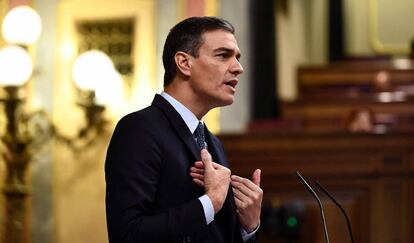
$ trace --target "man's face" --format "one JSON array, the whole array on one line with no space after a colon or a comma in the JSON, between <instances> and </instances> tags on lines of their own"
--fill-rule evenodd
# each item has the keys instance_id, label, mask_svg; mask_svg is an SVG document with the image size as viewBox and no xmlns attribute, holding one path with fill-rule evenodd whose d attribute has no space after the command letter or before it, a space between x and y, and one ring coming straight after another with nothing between
<instances>
[{"instance_id":1,"label":"man's face","mask_svg":"<svg viewBox=\"0 0 414 243\"><path fill-rule=\"evenodd\" d=\"M211 108L233 104L238 79L237 76L243 72L243 68L239 62L240 52L237 42L233 34L223 30L215 30L213 31L205 32L203 35L203 44L199 47L198 57L191 57L191 74L190 80L192 89L203 104Z\"/></svg>"}]
</instances>

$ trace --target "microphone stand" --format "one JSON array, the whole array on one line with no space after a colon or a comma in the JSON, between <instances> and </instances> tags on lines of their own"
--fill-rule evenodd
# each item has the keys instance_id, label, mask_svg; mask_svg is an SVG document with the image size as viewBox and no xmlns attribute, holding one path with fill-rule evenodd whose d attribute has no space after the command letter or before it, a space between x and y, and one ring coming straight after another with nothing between
<instances>
[{"instance_id":1,"label":"microphone stand","mask_svg":"<svg viewBox=\"0 0 414 243\"><path fill-rule=\"evenodd\" d=\"M352 243L354 243L354 239L351 226L350 221L344 209L339 203L318 181L315 181L316 185L334 202L336 206L338 206L343 214L346 220L351 240Z\"/></svg>"},{"instance_id":2,"label":"microphone stand","mask_svg":"<svg viewBox=\"0 0 414 243\"><path fill-rule=\"evenodd\" d=\"M320 212L324 229L324 231L325 239L326 243L330 243L327 229L325 216L324 214L324 210L320 199L316 193L312 188L301 175L297 170L296 173L296 174L307 189L316 199L318 203L320 210Z\"/></svg>"}]
</instances>

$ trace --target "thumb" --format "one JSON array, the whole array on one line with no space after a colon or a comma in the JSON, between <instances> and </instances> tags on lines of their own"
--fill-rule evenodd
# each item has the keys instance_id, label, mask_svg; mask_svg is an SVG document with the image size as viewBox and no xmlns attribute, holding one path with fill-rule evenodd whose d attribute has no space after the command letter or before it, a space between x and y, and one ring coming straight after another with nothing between
<instances>
[{"instance_id":1,"label":"thumb","mask_svg":"<svg viewBox=\"0 0 414 243\"><path fill-rule=\"evenodd\" d=\"M214 168L212 166L212 158L210 154L206 149L202 149L201 152L201 158L204 165L205 170L210 169Z\"/></svg>"},{"instance_id":2,"label":"thumb","mask_svg":"<svg viewBox=\"0 0 414 243\"><path fill-rule=\"evenodd\" d=\"M256 169L253 174L252 177L252 182L256 185L260 187L261 175L261 171L260 169Z\"/></svg>"}]
</instances>

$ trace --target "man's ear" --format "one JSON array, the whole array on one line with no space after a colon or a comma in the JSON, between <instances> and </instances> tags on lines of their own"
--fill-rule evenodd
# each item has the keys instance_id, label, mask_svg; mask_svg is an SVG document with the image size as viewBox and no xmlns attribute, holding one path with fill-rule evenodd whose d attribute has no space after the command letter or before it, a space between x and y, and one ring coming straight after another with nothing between
<instances>
[{"instance_id":1,"label":"man's ear","mask_svg":"<svg viewBox=\"0 0 414 243\"><path fill-rule=\"evenodd\" d=\"M179 51L174 55L176 65L179 71L186 76L190 76L191 73L190 68L190 55L184 52Z\"/></svg>"}]
</instances>

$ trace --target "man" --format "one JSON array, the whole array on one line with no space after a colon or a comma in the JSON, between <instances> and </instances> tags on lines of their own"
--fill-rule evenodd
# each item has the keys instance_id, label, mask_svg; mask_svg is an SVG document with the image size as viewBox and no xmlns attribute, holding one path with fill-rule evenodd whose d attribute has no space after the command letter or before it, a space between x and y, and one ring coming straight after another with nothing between
<instances>
[{"instance_id":1,"label":"man","mask_svg":"<svg viewBox=\"0 0 414 243\"><path fill-rule=\"evenodd\" d=\"M109 145L105 167L107 187L106 203L109 243L195 242L206 243L239 243L252 241L260 222L260 212L263 193L260 187L260 170L254 171L252 181L235 175L231 176L221 142L203 126L202 117L213 108L233 104L238 77L244 70L239 62L240 52L234 34L234 27L225 20L213 17L194 17L182 21L172 28L166 40L163 55L163 62L165 70L164 83L164 92L155 96L151 106L126 116L119 121Z\"/></svg>"}]
</instances>

